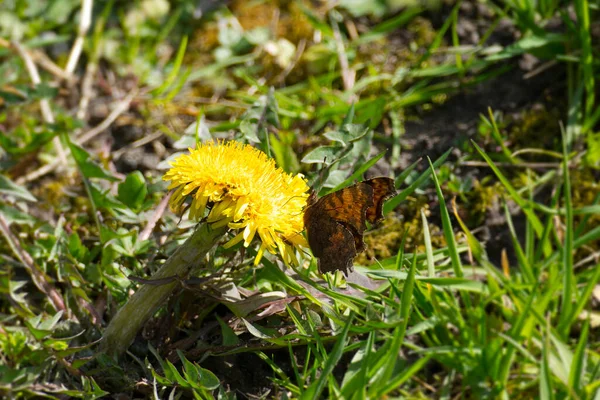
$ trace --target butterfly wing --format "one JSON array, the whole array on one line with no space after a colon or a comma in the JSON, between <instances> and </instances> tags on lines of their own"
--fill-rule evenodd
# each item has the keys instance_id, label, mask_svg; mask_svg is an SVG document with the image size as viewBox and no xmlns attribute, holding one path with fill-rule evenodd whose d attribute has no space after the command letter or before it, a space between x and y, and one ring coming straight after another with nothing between
<instances>
[{"instance_id":1,"label":"butterfly wing","mask_svg":"<svg viewBox=\"0 0 600 400\"><path fill-rule=\"evenodd\" d=\"M332 218L326 210L323 200L327 198L326 196L317 201L306 209L304 216L304 222L307 233L309 244L314 256L318 258L318 265L321 273L340 270L347 275L348 270L352 268L352 262L357 253L354 236L350 230L340 223Z\"/></svg>"},{"instance_id":2,"label":"butterfly wing","mask_svg":"<svg viewBox=\"0 0 600 400\"><path fill-rule=\"evenodd\" d=\"M369 185L361 182L325 196L317 200L310 201L304 215L304 220L310 246L315 256L319 258L319 268L321 272L333 271L337 269L341 270L346 274L352 266L352 262L357 253L363 251L365 247L363 239L363 233L367 227L365 221L367 209L373 206L372 195L373 188Z\"/></svg>"},{"instance_id":3,"label":"butterfly wing","mask_svg":"<svg viewBox=\"0 0 600 400\"><path fill-rule=\"evenodd\" d=\"M366 229L365 219L367 210L373 206L373 202L372 187L362 182L356 184L327 195L322 198L324 212L351 232L355 242L355 247L358 252L362 252L364 249L363 234Z\"/></svg>"},{"instance_id":4,"label":"butterfly wing","mask_svg":"<svg viewBox=\"0 0 600 400\"><path fill-rule=\"evenodd\" d=\"M365 248L363 234L366 229L366 220L373 224L383 218L382 211L384 201L395 193L394 182L391 178L374 178L348 187L318 199L314 193L309 197L304 216L304 222L308 237L308 241L313 253L319 260L319 269L322 273L338 270L343 271L345 275L352 267L354 257Z\"/></svg>"},{"instance_id":5,"label":"butterfly wing","mask_svg":"<svg viewBox=\"0 0 600 400\"><path fill-rule=\"evenodd\" d=\"M371 224L375 224L383 219L383 205L386 200L396 194L394 180L386 177L378 177L362 182L368 185L372 188L372 192L373 204L366 211L366 220Z\"/></svg>"}]
</instances>

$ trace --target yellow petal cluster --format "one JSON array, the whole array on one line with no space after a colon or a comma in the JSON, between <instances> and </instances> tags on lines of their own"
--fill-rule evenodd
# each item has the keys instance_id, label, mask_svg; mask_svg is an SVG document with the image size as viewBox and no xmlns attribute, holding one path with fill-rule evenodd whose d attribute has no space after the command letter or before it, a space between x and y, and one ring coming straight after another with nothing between
<instances>
[{"instance_id":1,"label":"yellow petal cluster","mask_svg":"<svg viewBox=\"0 0 600 400\"><path fill-rule=\"evenodd\" d=\"M256 148L235 141L223 142L209 141L172 161L170 170L162 178L171 182L169 189L175 189L169 204L174 211L178 211L186 198L191 197L190 218L199 219L204 216L206 208L211 207L206 221L215 226L226 226L239 232L224 247L230 247L242 241L248 246L257 233L262 243L255 259L255 266L260 260L265 250L273 254L279 252L286 264L298 265L294 248L308 247L301 233L303 229L303 210L306 204L309 188L303 175L291 175L276 166L274 160Z\"/></svg>"}]
</instances>

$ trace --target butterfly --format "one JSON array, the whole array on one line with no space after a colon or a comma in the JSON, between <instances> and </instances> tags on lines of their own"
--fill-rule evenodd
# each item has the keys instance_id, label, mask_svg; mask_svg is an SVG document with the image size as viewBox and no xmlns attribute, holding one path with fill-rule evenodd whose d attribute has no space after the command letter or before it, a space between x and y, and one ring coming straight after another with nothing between
<instances>
[{"instance_id":1,"label":"butterfly","mask_svg":"<svg viewBox=\"0 0 600 400\"><path fill-rule=\"evenodd\" d=\"M314 256L318 258L318 266L321 273L341 270L346 276L352 268L354 256L365 250L363 234L367 227L365 223L375 224L383 219L383 205L385 200L396 194L393 178L379 177L354 184L345 188L318 198L314 190L309 196L303 217L309 244Z\"/></svg>"}]
</instances>

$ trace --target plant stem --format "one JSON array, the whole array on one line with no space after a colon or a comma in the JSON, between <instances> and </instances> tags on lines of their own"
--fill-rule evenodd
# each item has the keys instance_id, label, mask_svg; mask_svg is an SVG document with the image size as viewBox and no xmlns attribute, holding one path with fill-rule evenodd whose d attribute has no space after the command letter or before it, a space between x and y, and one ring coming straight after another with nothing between
<instances>
[{"instance_id":1,"label":"plant stem","mask_svg":"<svg viewBox=\"0 0 600 400\"><path fill-rule=\"evenodd\" d=\"M126 351L143 325L165 302L179 284L177 280L169 283L158 285L143 285L129 300L111 321L104 333L102 340L102 349L112 355L119 355ZM152 280L168 278L174 276L185 277L200 261L226 231L226 227L214 229L207 224L201 224L187 241L178 248L175 252L165 263L150 279Z\"/></svg>"}]
</instances>

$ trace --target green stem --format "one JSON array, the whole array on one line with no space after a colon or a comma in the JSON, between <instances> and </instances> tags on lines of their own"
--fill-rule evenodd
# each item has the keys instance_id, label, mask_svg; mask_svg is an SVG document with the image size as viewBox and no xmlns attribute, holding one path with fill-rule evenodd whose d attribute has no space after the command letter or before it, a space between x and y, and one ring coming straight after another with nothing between
<instances>
[{"instance_id":1,"label":"green stem","mask_svg":"<svg viewBox=\"0 0 600 400\"><path fill-rule=\"evenodd\" d=\"M145 323L167 300L179 283L176 281L160 285L143 285L129 300L111 321L104 333L102 340L102 346L105 351L113 355L119 355L126 351L133 341L136 335ZM162 279L175 276L183 277L187 276L191 269L197 265L200 261L222 236L226 230L226 227L214 229L207 224L201 224L188 240L178 248L175 252L155 274L150 278L151 280Z\"/></svg>"}]
</instances>

